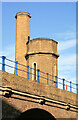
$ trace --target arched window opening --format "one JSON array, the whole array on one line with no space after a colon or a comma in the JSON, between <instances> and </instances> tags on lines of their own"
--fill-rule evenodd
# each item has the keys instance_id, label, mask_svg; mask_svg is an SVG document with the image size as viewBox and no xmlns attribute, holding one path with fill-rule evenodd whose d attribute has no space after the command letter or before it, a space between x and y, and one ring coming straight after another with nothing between
<instances>
[{"instance_id":1,"label":"arched window opening","mask_svg":"<svg viewBox=\"0 0 78 120\"><path fill-rule=\"evenodd\" d=\"M37 80L37 63L35 61L32 65L32 69L33 67L32 72L32 80Z\"/></svg>"},{"instance_id":2,"label":"arched window opening","mask_svg":"<svg viewBox=\"0 0 78 120\"><path fill-rule=\"evenodd\" d=\"M36 63L34 63L34 80L36 80Z\"/></svg>"}]
</instances>

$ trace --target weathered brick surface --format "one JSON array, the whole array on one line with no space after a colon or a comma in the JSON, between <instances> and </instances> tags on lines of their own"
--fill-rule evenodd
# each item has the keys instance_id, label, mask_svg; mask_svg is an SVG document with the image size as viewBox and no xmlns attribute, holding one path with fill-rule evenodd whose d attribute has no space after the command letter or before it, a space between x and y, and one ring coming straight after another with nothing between
<instances>
[{"instance_id":1,"label":"weathered brick surface","mask_svg":"<svg viewBox=\"0 0 78 120\"><path fill-rule=\"evenodd\" d=\"M38 39L34 39L29 42L29 52L28 50L29 57L27 61L28 61L30 67L32 67L32 65L35 61L37 64L37 68L41 70L40 71L47 73L51 74L49 75L49 79L52 80L55 80L55 77L54 76L58 76L58 70L57 57L53 54L51 53L56 53L54 54L58 55L57 52L57 42L51 39L37 38ZM40 76L45 77L43 78L40 77L40 81L43 82L45 81L46 84L46 82L45 78L47 78L47 74L44 74L40 72ZM50 81L50 84L56 85L53 83L53 81L52 82ZM52 76L50 76L50 75L54 75ZM55 69L56 66L56 71ZM32 74L31 77L32 79Z\"/></svg>"},{"instance_id":2,"label":"weathered brick surface","mask_svg":"<svg viewBox=\"0 0 78 120\"><path fill-rule=\"evenodd\" d=\"M30 14L26 12L20 12L16 14L16 41L15 56L15 61L17 61L21 64L27 65L25 57L26 51L27 51L26 44L28 40L28 36L30 36ZM18 74L20 74L20 76L26 76L26 74L20 71L18 71ZM24 69L26 68L20 65L18 65L18 68L22 70L26 70Z\"/></svg>"},{"instance_id":3,"label":"weathered brick surface","mask_svg":"<svg viewBox=\"0 0 78 120\"><path fill-rule=\"evenodd\" d=\"M38 95L48 97L55 100L58 100L66 102L66 103L77 104L77 95L74 93L73 93L63 90L56 88L58 89L51 87L53 86L46 85L42 83L38 83L34 81L30 80L28 80L25 78L21 77L11 74L10 74L6 72L2 72L2 76L1 74L0 78L2 78L2 85L5 86L11 87L16 90L21 90L19 91L27 92L29 93ZM12 95L11 98L8 98L2 97L3 101L3 116L10 117L18 116L23 112L29 109L34 108L40 108L45 110L49 112L56 118L76 118L77 114L73 108L71 108L68 112L65 108L65 106L62 106L58 104L53 103L49 103L47 102L43 105L41 105L37 102L38 101L31 98L21 96L17 95ZM9 113L12 111L12 114ZM6 110L7 108L7 112Z\"/></svg>"}]
</instances>

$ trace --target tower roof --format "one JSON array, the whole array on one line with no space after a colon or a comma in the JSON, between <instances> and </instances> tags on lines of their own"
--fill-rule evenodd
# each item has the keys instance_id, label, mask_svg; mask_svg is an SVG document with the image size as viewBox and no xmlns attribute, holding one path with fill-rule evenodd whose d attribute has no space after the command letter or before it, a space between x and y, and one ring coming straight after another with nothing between
<instances>
[{"instance_id":1,"label":"tower roof","mask_svg":"<svg viewBox=\"0 0 78 120\"><path fill-rule=\"evenodd\" d=\"M47 40L55 42L58 44L58 42L52 39L48 38L35 38L31 40Z\"/></svg>"}]
</instances>

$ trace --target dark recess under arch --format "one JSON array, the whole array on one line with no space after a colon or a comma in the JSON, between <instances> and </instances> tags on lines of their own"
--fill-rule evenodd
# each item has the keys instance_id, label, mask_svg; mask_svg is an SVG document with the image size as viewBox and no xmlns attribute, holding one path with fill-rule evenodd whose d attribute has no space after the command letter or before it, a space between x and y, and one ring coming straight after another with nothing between
<instances>
[{"instance_id":1,"label":"dark recess under arch","mask_svg":"<svg viewBox=\"0 0 78 120\"><path fill-rule=\"evenodd\" d=\"M19 116L17 120L56 120L50 113L42 109L34 108L35 109L30 109L26 111Z\"/></svg>"}]
</instances>

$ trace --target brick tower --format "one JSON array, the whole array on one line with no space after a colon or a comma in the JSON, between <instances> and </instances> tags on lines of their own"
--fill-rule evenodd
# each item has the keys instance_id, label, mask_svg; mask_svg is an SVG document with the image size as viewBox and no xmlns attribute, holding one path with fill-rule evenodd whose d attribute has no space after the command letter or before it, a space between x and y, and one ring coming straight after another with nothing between
<instances>
[{"instance_id":1,"label":"brick tower","mask_svg":"<svg viewBox=\"0 0 78 120\"><path fill-rule=\"evenodd\" d=\"M18 64L18 69L20 69L26 71L27 71L27 67L26 67L28 64L30 68L31 67L30 69L29 67L29 73L30 71L29 77L31 80L35 80L36 82L38 74L37 69L40 69L40 71L39 75L45 78L47 77L47 72L48 73L50 74L49 77L50 80L48 81L52 83L55 79L54 75L55 76L58 76L58 60L59 54L57 52L57 46L58 42L56 42L56 41L52 39L42 38L38 38L30 40L30 17L31 17L29 13L27 12L20 12L16 14L16 49L15 60L19 62L18 63L25 65L26 65L26 66L22 66ZM18 70L18 75L23 77L27 77L27 72L25 72ZM46 80L42 78L40 78L40 82L46 83ZM44 71L46 74L43 74ZM31 69L32 67L34 69ZM53 83L54 85L56 84L54 83Z\"/></svg>"},{"instance_id":2,"label":"brick tower","mask_svg":"<svg viewBox=\"0 0 78 120\"><path fill-rule=\"evenodd\" d=\"M55 81L55 77L53 76L58 76L58 60L59 54L57 52L57 46L58 42L56 42L56 41L52 39L42 38L38 38L30 40L29 44L28 42L29 48L28 52L27 50L26 59L28 64L31 68L38 69L40 70L39 75L41 76L40 78L40 82L42 82L46 84L47 83L45 78L47 78L47 73L51 74L49 76L48 74L49 80L50 78L49 83L50 85L54 85L56 84L52 81ZM30 78L32 78L32 80L37 80L37 71L36 71L32 69L32 70L30 69L32 74L30 74ZM33 75L34 74L36 75Z\"/></svg>"},{"instance_id":3,"label":"brick tower","mask_svg":"<svg viewBox=\"0 0 78 120\"><path fill-rule=\"evenodd\" d=\"M16 40L15 55L15 61L19 61L17 62L21 64L27 65L26 58L25 60L25 55L27 51L26 44L30 38L30 19L31 17L29 13L27 12L18 12L15 17L16 19ZM18 64L18 69L25 70L25 67ZM18 71L18 75L23 76L23 72L22 71Z\"/></svg>"}]
</instances>

